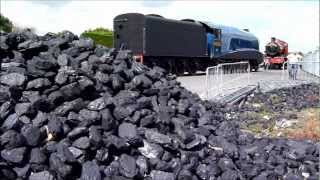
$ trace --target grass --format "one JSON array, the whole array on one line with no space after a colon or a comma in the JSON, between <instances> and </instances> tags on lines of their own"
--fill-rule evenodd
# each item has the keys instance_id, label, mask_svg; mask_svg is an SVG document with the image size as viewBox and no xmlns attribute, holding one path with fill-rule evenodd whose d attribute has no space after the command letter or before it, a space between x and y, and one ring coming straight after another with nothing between
<instances>
[{"instance_id":1,"label":"grass","mask_svg":"<svg viewBox=\"0 0 320 180\"><path fill-rule=\"evenodd\" d=\"M276 104L281 102L281 97L277 96L279 95L272 94L270 97L270 99L272 103L272 104Z\"/></svg>"},{"instance_id":2,"label":"grass","mask_svg":"<svg viewBox=\"0 0 320 180\"><path fill-rule=\"evenodd\" d=\"M270 122L266 123L258 122L248 125L244 129L249 131L257 135L261 135L266 134L271 137L277 137L279 136L291 139L304 140L306 139L314 141L320 141L320 108L308 108L298 112L294 112L298 115L297 123L290 127L284 128L275 128L275 124L276 124L274 120L270 120ZM266 111L262 111L255 114L261 117L266 116L272 117L277 115ZM290 112L285 112L288 113Z\"/></svg>"},{"instance_id":3,"label":"grass","mask_svg":"<svg viewBox=\"0 0 320 180\"><path fill-rule=\"evenodd\" d=\"M258 134L262 133L262 132L264 129L261 124L257 123L253 124L252 124L248 126L247 130L248 130L256 134Z\"/></svg>"},{"instance_id":4,"label":"grass","mask_svg":"<svg viewBox=\"0 0 320 180\"><path fill-rule=\"evenodd\" d=\"M320 108L311 108L313 109L304 110L306 111L302 112L304 116L302 118L299 124L296 128L286 130L285 133L288 138L297 139L309 139L315 141L320 141Z\"/></svg>"}]
</instances>

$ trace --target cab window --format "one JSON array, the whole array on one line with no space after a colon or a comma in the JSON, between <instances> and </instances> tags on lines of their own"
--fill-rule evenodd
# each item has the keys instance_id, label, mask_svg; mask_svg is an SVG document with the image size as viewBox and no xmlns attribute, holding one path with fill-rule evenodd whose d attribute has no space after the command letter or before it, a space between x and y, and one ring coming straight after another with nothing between
<instances>
[{"instance_id":1,"label":"cab window","mask_svg":"<svg viewBox=\"0 0 320 180\"><path fill-rule=\"evenodd\" d=\"M232 38L230 43L230 47L229 50L233 50L233 51L238 49L245 48L252 48L257 49L256 45L257 44L250 41L237 38Z\"/></svg>"}]
</instances>

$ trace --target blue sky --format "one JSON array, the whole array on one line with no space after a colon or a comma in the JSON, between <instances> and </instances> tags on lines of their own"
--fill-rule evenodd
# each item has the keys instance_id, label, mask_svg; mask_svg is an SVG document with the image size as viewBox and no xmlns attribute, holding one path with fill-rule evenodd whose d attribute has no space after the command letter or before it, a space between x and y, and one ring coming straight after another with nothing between
<instances>
[{"instance_id":1,"label":"blue sky","mask_svg":"<svg viewBox=\"0 0 320 180\"><path fill-rule=\"evenodd\" d=\"M130 12L139 12L145 14L159 14L167 18L180 19L184 19L189 18L204 21L210 21L215 23L233 26L243 29L247 28L259 38L262 51L265 43L273 36L289 42L289 51L298 51L307 52L316 49L319 45L319 1L208 1L194 1L190 0L170 1L137 1L101 1L70 0L64 1L60 0L42 1L23 0L19 1L1 0L1 12L19 26L26 27L34 27L39 34L43 34L47 32L57 32L63 30L69 30L78 34L89 28L101 27L112 28L112 19L118 14Z\"/></svg>"}]
</instances>

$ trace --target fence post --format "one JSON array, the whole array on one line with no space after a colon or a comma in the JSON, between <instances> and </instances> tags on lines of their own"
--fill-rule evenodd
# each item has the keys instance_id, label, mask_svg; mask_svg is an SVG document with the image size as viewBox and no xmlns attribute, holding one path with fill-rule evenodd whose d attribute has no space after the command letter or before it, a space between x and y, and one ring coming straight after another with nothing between
<instances>
[{"instance_id":1,"label":"fence post","mask_svg":"<svg viewBox=\"0 0 320 180\"><path fill-rule=\"evenodd\" d=\"M284 62L282 68L282 76L281 80L284 80L285 76L289 74L288 73L289 67L288 62ZM287 68L288 69L285 68L286 66Z\"/></svg>"},{"instance_id":2,"label":"fence post","mask_svg":"<svg viewBox=\"0 0 320 180\"><path fill-rule=\"evenodd\" d=\"M223 68L222 64L221 66L217 68L219 69L218 72L220 71L219 75L220 73L219 78L219 95L223 96L222 89L222 81L223 71L224 73L222 66Z\"/></svg>"},{"instance_id":3,"label":"fence post","mask_svg":"<svg viewBox=\"0 0 320 180\"><path fill-rule=\"evenodd\" d=\"M250 80L250 63L248 63L247 68L247 84L249 84Z\"/></svg>"},{"instance_id":4,"label":"fence post","mask_svg":"<svg viewBox=\"0 0 320 180\"><path fill-rule=\"evenodd\" d=\"M207 68L206 69L206 98L209 99L209 86L208 88L209 84L208 81L209 73L209 69L211 67L209 67Z\"/></svg>"}]
</instances>

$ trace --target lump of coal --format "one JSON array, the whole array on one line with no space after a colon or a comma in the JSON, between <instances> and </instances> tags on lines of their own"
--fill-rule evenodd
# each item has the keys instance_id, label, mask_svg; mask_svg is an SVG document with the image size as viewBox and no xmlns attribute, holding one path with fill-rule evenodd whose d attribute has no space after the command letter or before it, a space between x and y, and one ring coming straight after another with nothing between
<instances>
[{"instance_id":1,"label":"lump of coal","mask_svg":"<svg viewBox=\"0 0 320 180\"><path fill-rule=\"evenodd\" d=\"M21 131L22 131L22 133L25 139L26 139L26 143L30 146L37 146L41 141L41 132L39 128L34 126L24 126Z\"/></svg>"},{"instance_id":2,"label":"lump of coal","mask_svg":"<svg viewBox=\"0 0 320 180\"><path fill-rule=\"evenodd\" d=\"M136 127L136 126L130 123L124 123L120 124L120 125L118 129L118 135L123 138L127 140L129 142L133 143L138 140L137 132Z\"/></svg>"},{"instance_id":3,"label":"lump of coal","mask_svg":"<svg viewBox=\"0 0 320 180\"><path fill-rule=\"evenodd\" d=\"M3 123L1 127L5 129L11 129L19 127L21 123L19 121L18 115L14 113L14 114L9 115Z\"/></svg>"},{"instance_id":4,"label":"lump of coal","mask_svg":"<svg viewBox=\"0 0 320 180\"><path fill-rule=\"evenodd\" d=\"M99 98L93 101L88 104L88 109L91 110L96 110L96 111L104 109L107 105L107 104L104 99L103 97L101 98Z\"/></svg>"},{"instance_id":5,"label":"lump of coal","mask_svg":"<svg viewBox=\"0 0 320 180\"><path fill-rule=\"evenodd\" d=\"M151 176L153 180L174 180L175 178L174 179L174 174L172 173L170 173L162 171L157 171L153 170L152 172L151 170Z\"/></svg>"},{"instance_id":6,"label":"lump of coal","mask_svg":"<svg viewBox=\"0 0 320 180\"><path fill-rule=\"evenodd\" d=\"M50 117L48 124L48 130L49 134L50 134L55 137L58 137L62 135L63 133L63 125L60 119L56 117Z\"/></svg>"},{"instance_id":7,"label":"lump of coal","mask_svg":"<svg viewBox=\"0 0 320 180\"><path fill-rule=\"evenodd\" d=\"M150 143L144 140L143 142L144 146L139 148L138 149L141 154L148 158L159 158L161 157L163 153L163 149L160 145L156 144Z\"/></svg>"},{"instance_id":8,"label":"lump of coal","mask_svg":"<svg viewBox=\"0 0 320 180\"><path fill-rule=\"evenodd\" d=\"M101 125L103 129L108 131L109 130L113 128L114 128L115 122L115 121L109 109L105 109L99 113L101 113Z\"/></svg>"},{"instance_id":9,"label":"lump of coal","mask_svg":"<svg viewBox=\"0 0 320 180\"><path fill-rule=\"evenodd\" d=\"M57 63L61 66L65 66L69 65L69 58L67 54L62 54L58 56Z\"/></svg>"},{"instance_id":10,"label":"lump of coal","mask_svg":"<svg viewBox=\"0 0 320 180\"><path fill-rule=\"evenodd\" d=\"M40 171L42 172L33 173L30 175L29 180L53 180L55 179L53 175L48 171Z\"/></svg>"},{"instance_id":11,"label":"lump of coal","mask_svg":"<svg viewBox=\"0 0 320 180\"><path fill-rule=\"evenodd\" d=\"M1 146L7 149L10 149L22 146L23 145L24 145L25 140L21 134L14 130L8 130L0 136L0 138Z\"/></svg>"},{"instance_id":12,"label":"lump of coal","mask_svg":"<svg viewBox=\"0 0 320 180\"><path fill-rule=\"evenodd\" d=\"M20 104L16 104L15 109L15 111L19 117L20 116L27 114L30 114L31 112L29 111L32 111L31 107L31 103L18 103Z\"/></svg>"},{"instance_id":13,"label":"lump of coal","mask_svg":"<svg viewBox=\"0 0 320 180\"><path fill-rule=\"evenodd\" d=\"M79 84L77 82L73 82L75 83L68 84L60 88L60 90L63 95L65 99L70 100L68 99L73 99L78 96L80 95L81 91Z\"/></svg>"},{"instance_id":14,"label":"lump of coal","mask_svg":"<svg viewBox=\"0 0 320 180\"><path fill-rule=\"evenodd\" d=\"M69 151L71 152L74 157L74 158L78 158L82 156L84 152L81 150L77 148L73 147L69 147Z\"/></svg>"},{"instance_id":15,"label":"lump of coal","mask_svg":"<svg viewBox=\"0 0 320 180\"><path fill-rule=\"evenodd\" d=\"M89 148L90 144L90 141L88 137L82 137L78 138L78 139L74 141L73 146L78 148L81 149L85 149Z\"/></svg>"},{"instance_id":16,"label":"lump of coal","mask_svg":"<svg viewBox=\"0 0 320 180\"><path fill-rule=\"evenodd\" d=\"M30 157L30 163L34 163L39 164L44 163L47 159L46 155L38 148L34 148L31 150Z\"/></svg>"},{"instance_id":17,"label":"lump of coal","mask_svg":"<svg viewBox=\"0 0 320 180\"><path fill-rule=\"evenodd\" d=\"M16 173L18 177L26 178L26 177L30 170L30 166L28 163L26 166L19 168L21 167L18 167L14 168L14 170Z\"/></svg>"},{"instance_id":18,"label":"lump of coal","mask_svg":"<svg viewBox=\"0 0 320 180\"><path fill-rule=\"evenodd\" d=\"M101 149L97 151L95 158L99 161L101 162L105 162L109 159L109 155L108 150L104 149Z\"/></svg>"},{"instance_id":19,"label":"lump of coal","mask_svg":"<svg viewBox=\"0 0 320 180\"><path fill-rule=\"evenodd\" d=\"M72 101L68 101L63 103L62 105L58 106L55 110L56 115L65 116L68 112L73 111L78 111L84 107L85 107L85 104L81 98L78 98Z\"/></svg>"},{"instance_id":20,"label":"lump of coal","mask_svg":"<svg viewBox=\"0 0 320 180\"><path fill-rule=\"evenodd\" d=\"M0 79L0 83L3 84L7 85L11 87L16 86L21 86L25 83L27 79L26 76L23 75L18 73L9 73L11 74L6 74L1 76Z\"/></svg>"},{"instance_id":21,"label":"lump of coal","mask_svg":"<svg viewBox=\"0 0 320 180\"><path fill-rule=\"evenodd\" d=\"M88 161L86 162L82 165L81 178L79 179L84 180L101 180L101 176L100 172L99 167L96 162L92 161Z\"/></svg>"},{"instance_id":22,"label":"lump of coal","mask_svg":"<svg viewBox=\"0 0 320 180\"><path fill-rule=\"evenodd\" d=\"M9 150L5 149L1 151L1 157L7 161L10 162L20 164L18 163L22 163L23 159L24 161L26 150L28 149L25 147L19 147L21 148L16 148Z\"/></svg>"},{"instance_id":23,"label":"lump of coal","mask_svg":"<svg viewBox=\"0 0 320 180\"><path fill-rule=\"evenodd\" d=\"M25 88L30 89L38 89L51 86L51 82L46 78L39 78L28 82L27 87Z\"/></svg>"},{"instance_id":24,"label":"lump of coal","mask_svg":"<svg viewBox=\"0 0 320 180\"><path fill-rule=\"evenodd\" d=\"M86 127L77 127L75 128L71 131L69 132L67 136L71 139L74 139L87 134L88 132L88 128Z\"/></svg>"},{"instance_id":25,"label":"lump of coal","mask_svg":"<svg viewBox=\"0 0 320 180\"><path fill-rule=\"evenodd\" d=\"M145 133L146 138L150 141L153 142L161 144L170 144L171 142L171 138L168 136L157 132L152 130L147 130Z\"/></svg>"},{"instance_id":26,"label":"lump of coal","mask_svg":"<svg viewBox=\"0 0 320 180\"><path fill-rule=\"evenodd\" d=\"M126 154L125 154L121 155L121 156L119 160L121 169L120 167L120 173L124 176L129 178L133 178L137 173L136 164L136 162L134 158Z\"/></svg>"},{"instance_id":27,"label":"lump of coal","mask_svg":"<svg viewBox=\"0 0 320 180\"><path fill-rule=\"evenodd\" d=\"M43 59L39 57L34 56L31 61L31 62L37 69L44 70L48 70L52 68L56 65L55 61L54 61Z\"/></svg>"}]
</instances>

